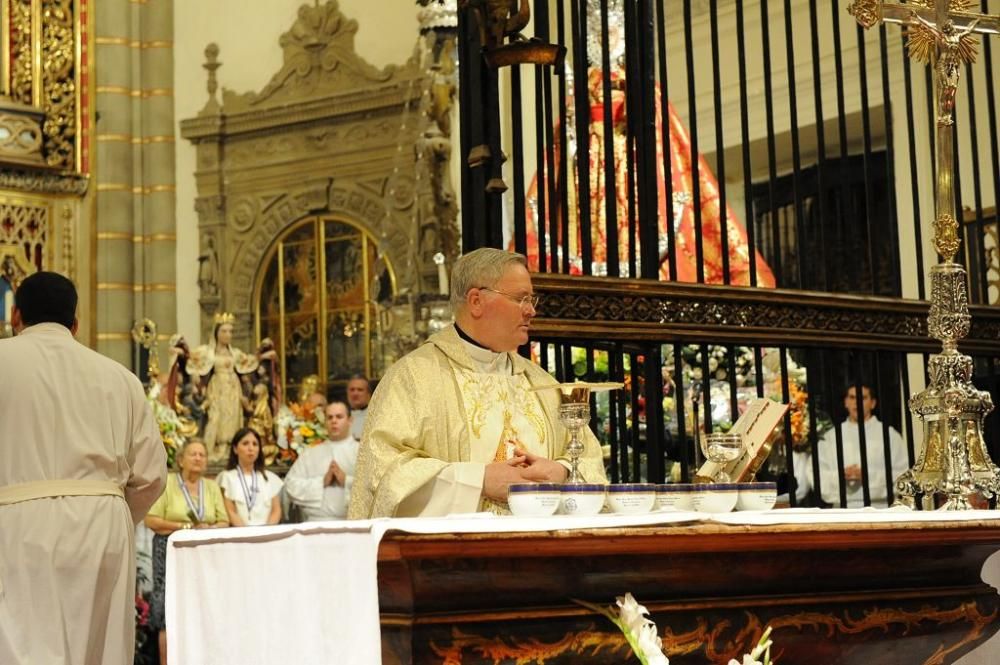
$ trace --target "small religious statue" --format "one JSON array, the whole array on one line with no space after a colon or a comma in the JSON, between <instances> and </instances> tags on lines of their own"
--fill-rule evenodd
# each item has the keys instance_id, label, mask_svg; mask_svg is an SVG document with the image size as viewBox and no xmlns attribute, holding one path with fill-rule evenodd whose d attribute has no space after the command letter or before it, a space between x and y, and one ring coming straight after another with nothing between
<instances>
[{"instance_id":1,"label":"small religious statue","mask_svg":"<svg viewBox=\"0 0 1000 665\"><path fill-rule=\"evenodd\" d=\"M262 448L261 452L264 456L266 465L273 465L279 449L275 442L273 413L271 408L269 392L265 383L257 383L253 388L253 397L249 404L249 418L247 426L258 434L261 440Z\"/></svg>"},{"instance_id":2,"label":"small religious statue","mask_svg":"<svg viewBox=\"0 0 1000 665\"><path fill-rule=\"evenodd\" d=\"M263 360L273 361L276 355L274 349L263 344L253 356L231 346L235 317L229 313L216 314L212 342L189 351L186 343L181 337L174 346L177 356L175 367L184 370L191 378L195 392L204 397L202 405L207 415L207 420L202 437L211 461L222 461L228 453L228 445L232 437L244 424L240 375L254 374Z\"/></svg>"},{"instance_id":3,"label":"small religious statue","mask_svg":"<svg viewBox=\"0 0 1000 665\"><path fill-rule=\"evenodd\" d=\"M217 253L214 244L214 238L209 235L204 237L205 251L198 258L199 263L198 278L198 284L203 296L219 296L219 288L217 280L219 272L219 262Z\"/></svg>"},{"instance_id":4,"label":"small religious statue","mask_svg":"<svg viewBox=\"0 0 1000 665\"><path fill-rule=\"evenodd\" d=\"M914 12L911 19L913 25L921 27L931 35L939 48L936 66L937 71L938 113L938 122L950 117L954 106L955 95L959 82L962 63L974 60L975 47L964 39L975 30L980 21L974 20L961 30L957 29L951 20L945 21L940 27Z\"/></svg>"}]
</instances>

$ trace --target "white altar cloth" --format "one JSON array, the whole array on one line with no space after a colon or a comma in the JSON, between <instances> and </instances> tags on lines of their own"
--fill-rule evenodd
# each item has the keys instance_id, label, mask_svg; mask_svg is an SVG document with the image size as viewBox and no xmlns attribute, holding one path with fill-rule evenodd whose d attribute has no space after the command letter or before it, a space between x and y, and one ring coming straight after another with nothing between
<instances>
[{"instance_id":1,"label":"white altar cloth","mask_svg":"<svg viewBox=\"0 0 1000 665\"><path fill-rule=\"evenodd\" d=\"M660 512L634 516L605 514L588 517L560 516L537 518L497 517L490 514L461 515L448 517L316 522L279 526L177 531L169 538L167 551L166 612L169 663L208 665L250 665L271 663L381 665L381 654L377 580L377 547L383 535L389 531L429 534L576 530L678 524L699 521L752 525L787 523L816 524L869 522L896 523L993 520L998 518L997 511L972 511L957 513L921 512L893 509L789 509L764 512L742 512L712 515L689 512Z\"/></svg>"}]
</instances>

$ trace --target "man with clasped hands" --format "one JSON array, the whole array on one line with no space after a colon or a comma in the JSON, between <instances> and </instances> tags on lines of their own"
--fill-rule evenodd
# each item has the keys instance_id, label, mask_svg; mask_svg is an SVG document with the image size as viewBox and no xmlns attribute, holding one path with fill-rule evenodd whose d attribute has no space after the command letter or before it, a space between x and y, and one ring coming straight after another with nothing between
<instances>
[{"instance_id":1,"label":"man with clasped hands","mask_svg":"<svg viewBox=\"0 0 1000 665\"><path fill-rule=\"evenodd\" d=\"M371 400L349 511L349 518L436 516L488 509L504 513L508 486L516 482L564 482L570 466L564 450L570 435L558 419L559 391L532 389L557 383L548 373L515 352L527 342L537 300L523 255L484 247L461 257L452 269L451 301L456 321L394 364L382 379ZM606 483L600 446L591 431L584 431L585 450L580 459L580 472L588 482Z\"/></svg>"}]
</instances>

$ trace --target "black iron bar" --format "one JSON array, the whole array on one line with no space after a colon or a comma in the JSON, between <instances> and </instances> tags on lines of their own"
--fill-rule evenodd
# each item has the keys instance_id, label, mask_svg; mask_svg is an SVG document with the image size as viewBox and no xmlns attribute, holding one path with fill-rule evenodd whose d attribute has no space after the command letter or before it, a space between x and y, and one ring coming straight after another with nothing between
<instances>
[{"instance_id":1,"label":"black iron bar","mask_svg":"<svg viewBox=\"0 0 1000 665\"><path fill-rule=\"evenodd\" d=\"M665 188L665 208L667 215L666 223L668 274L669 281L677 281L677 263L676 234L673 222L675 213L673 199L673 188L671 150L670 140L669 99L666 40L666 19L663 0L657 0L657 22L659 81L658 99L659 103L661 131L660 136Z\"/></svg>"},{"instance_id":2,"label":"black iron bar","mask_svg":"<svg viewBox=\"0 0 1000 665\"><path fill-rule=\"evenodd\" d=\"M525 192L524 181L524 137L522 113L522 95L521 72L519 66L511 67L511 143L513 170L513 215L514 223L513 234L515 251L522 254L527 253L526 214Z\"/></svg>"},{"instance_id":3,"label":"black iron bar","mask_svg":"<svg viewBox=\"0 0 1000 665\"><path fill-rule=\"evenodd\" d=\"M817 150L817 194L814 204L818 211L819 256L815 267L822 271L822 282L824 290L829 291L831 287L829 274L830 270L827 242L826 191L825 169L826 161L825 126L823 113L822 82L820 63L818 21L816 0L810 0L810 17L811 47Z\"/></svg>"},{"instance_id":4,"label":"black iron bar","mask_svg":"<svg viewBox=\"0 0 1000 665\"><path fill-rule=\"evenodd\" d=\"M648 279L657 279L659 275L659 217L658 194L659 178L656 157L656 125L654 89L656 84L655 67L653 13L652 0L638 0L636 11L636 35L639 41L637 55L637 69L634 78L638 78L639 108L639 121L636 126L635 143L638 170L637 174L638 220L639 224L641 277ZM656 443L662 438L657 435ZM662 469L662 457L660 463Z\"/></svg>"},{"instance_id":5,"label":"black iron bar","mask_svg":"<svg viewBox=\"0 0 1000 665\"><path fill-rule=\"evenodd\" d=\"M718 0L710 0L710 9L711 43L712 59L714 115L716 139L716 174L719 191L719 203L720 244L721 265L724 284L730 284L731 280L730 274L728 232L728 210L726 200L726 167L725 145L723 133L721 72L720 67L718 13Z\"/></svg>"},{"instance_id":6,"label":"black iron bar","mask_svg":"<svg viewBox=\"0 0 1000 665\"><path fill-rule=\"evenodd\" d=\"M648 343L644 355L644 372L646 431L646 445L647 465L646 482L663 483L665 479L664 430L662 356L659 343Z\"/></svg>"},{"instance_id":7,"label":"black iron bar","mask_svg":"<svg viewBox=\"0 0 1000 665\"><path fill-rule=\"evenodd\" d=\"M588 28L586 0L573 0L571 7L571 18L574 28L574 55L573 60L574 82L574 105L575 111L577 202L579 236L579 248L583 274L588 275L592 273L593 257L591 226L591 203L592 199L590 169L590 111L588 65ZM569 211L571 215L577 212Z\"/></svg>"},{"instance_id":8,"label":"black iron bar","mask_svg":"<svg viewBox=\"0 0 1000 665\"><path fill-rule=\"evenodd\" d=\"M632 74L637 71L639 40L636 35L637 29L636 2L625 2L624 18L626 39L625 48L625 68L626 72L625 91L626 126L626 173L628 229L628 239L627 246L629 266L628 276L639 277L638 262L640 254L637 245L637 226L640 213L637 197L636 155L639 130L637 126L640 118L641 98L643 91L638 87L639 79Z\"/></svg>"},{"instance_id":9,"label":"black iron bar","mask_svg":"<svg viewBox=\"0 0 1000 665\"><path fill-rule=\"evenodd\" d=\"M889 254L889 258L892 287L891 296L900 297L902 293L901 275L899 257L899 231L894 170L894 155L895 151L891 99L886 25L882 24L879 30L880 57L882 85L882 93L885 129L886 153L886 195L888 206L888 222L891 233L891 238L895 239L895 245Z\"/></svg>"},{"instance_id":10,"label":"black iron bar","mask_svg":"<svg viewBox=\"0 0 1000 665\"><path fill-rule=\"evenodd\" d=\"M916 273L919 299L923 299L927 296L924 281L924 270L922 228L920 213L920 192L916 152L916 139L911 64L910 58L904 56L904 83L906 103L907 137L909 154L912 212L913 218L914 250L916 262ZM906 36L902 35L902 39L905 53L906 45Z\"/></svg>"},{"instance_id":11,"label":"black iron bar","mask_svg":"<svg viewBox=\"0 0 1000 665\"><path fill-rule=\"evenodd\" d=\"M871 498L870 481L868 465L866 426L863 407L863 386L867 383L870 390L874 390L874 382L869 378L866 382L862 382L863 368L860 353L856 351L851 354L854 359L853 366L855 379L854 385L859 445L859 451L862 479L863 504L867 507L871 505Z\"/></svg>"},{"instance_id":12,"label":"black iron bar","mask_svg":"<svg viewBox=\"0 0 1000 665\"><path fill-rule=\"evenodd\" d=\"M745 102L740 110L742 164L745 199L744 218L747 235L750 275L749 280L750 286L757 286L757 261L756 224L752 198L749 194L752 190L752 164L750 150L749 113ZM745 22L743 12L743 0L736 0L736 27L738 66L740 93L741 99L748 100L746 61Z\"/></svg>"},{"instance_id":13,"label":"black iron bar","mask_svg":"<svg viewBox=\"0 0 1000 665\"><path fill-rule=\"evenodd\" d=\"M880 294L879 290L875 249L875 237L873 227L873 213L874 201L871 183L872 140L871 131L871 121L869 103L867 62L865 36L865 31L860 25L856 25L856 34L858 49L859 69L858 67L861 103L863 150L862 158L864 190L864 215L867 241L866 245L870 280L872 294Z\"/></svg>"},{"instance_id":14,"label":"black iron bar","mask_svg":"<svg viewBox=\"0 0 1000 665\"><path fill-rule=\"evenodd\" d=\"M997 135L999 130L996 103L997 96L993 71L992 38L983 38L984 70L986 86L987 109L991 162L993 177L994 209L994 220L1000 220L1000 189L1000 140ZM988 13L987 0L982 0L982 13ZM985 303L990 304L988 294ZM992 372L993 365L991 363L990 367Z\"/></svg>"},{"instance_id":15,"label":"black iron bar","mask_svg":"<svg viewBox=\"0 0 1000 665\"><path fill-rule=\"evenodd\" d=\"M835 77L837 96L837 121L840 155L837 166L837 180L840 185L840 197L837 205L839 209L835 219L837 226L837 238L839 242L850 235L844 233L844 229L850 229L849 234L854 234L856 227L854 223L856 215L851 193L850 183L851 164L847 132L847 122L845 106L844 72L840 25L842 6L838 0L831 0L834 52ZM848 271L852 276L848 283L857 285L858 262L851 263Z\"/></svg>"},{"instance_id":16,"label":"black iron bar","mask_svg":"<svg viewBox=\"0 0 1000 665\"><path fill-rule=\"evenodd\" d=\"M790 407L783 416L783 443L785 452L786 470L789 477L794 476L794 434L792 428L792 413ZM780 378L782 402L786 404L791 404L788 370L788 351L786 347L778 347L779 358ZM790 503L794 508L796 504L794 491L790 491Z\"/></svg>"},{"instance_id":17,"label":"black iron bar","mask_svg":"<svg viewBox=\"0 0 1000 665\"><path fill-rule=\"evenodd\" d=\"M688 128L690 136L690 157L692 190L691 195L691 203L693 214L697 283L705 283L704 248L700 185L699 150L697 123L697 97L694 62L691 0L683 0L683 14L685 37L685 55L688 101Z\"/></svg>"},{"instance_id":18,"label":"black iron bar","mask_svg":"<svg viewBox=\"0 0 1000 665\"><path fill-rule=\"evenodd\" d=\"M765 112L767 137L768 173L768 208L770 212L771 228L771 241L774 249L771 259L771 268L778 286L784 286L782 263L782 256L780 240L780 222L776 212L774 184L777 178L775 130L774 125L774 107L771 66L769 13L767 0L761 0L760 9L761 20L762 40L761 48L763 60L764 87L765 97Z\"/></svg>"},{"instance_id":19,"label":"black iron bar","mask_svg":"<svg viewBox=\"0 0 1000 665\"><path fill-rule=\"evenodd\" d=\"M982 206L982 192L980 166L978 147L979 146L974 71L971 65L967 63L966 70L967 91L970 145L972 149L970 154L972 170L975 221L974 232L976 242L967 244L970 256L969 267L969 279L973 300L983 304L988 304L988 267L986 259L985 234L986 233ZM961 228L967 228L964 211L959 207L957 215Z\"/></svg>"},{"instance_id":20,"label":"black iron bar","mask_svg":"<svg viewBox=\"0 0 1000 665\"><path fill-rule=\"evenodd\" d=\"M616 169L614 145L614 127L612 117L612 108L611 67L608 35L609 31L608 0L601 0L601 14L602 36L601 42L602 62L602 82L603 130L605 224L607 276L620 276L619 242L618 223Z\"/></svg>"},{"instance_id":21,"label":"black iron bar","mask_svg":"<svg viewBox=\"0 0 1000 665\"><path fill-rule=\"evenodd\" d=\"M545 112L543 106L539 101L544 99L546 89L548 85L548 72L546 67L536 66L534 70L535 88L536 180L535 180L537 205L535 222L537 227L538 253L538 270L543 273L548 271L548 229L546 223L549 217L548 178L551 165L547 160L546 148L548 135ZM535 37L547 42L548 24L548 7L547 0L535 0L534 13Z\"/></svg>"},{"instance_id":22,"label":"black iron bar","mask_svg":"<svg viewBox=\"0 0 1000 665\"><path fill-rule=\"evenodd\" d=\"M681 482L690 482L691 477L690 473L692 461L686 427L686 417L685 408L687 388L684 381L682 354L683 346L679 344L673 344L674 372L674 399L678 437L678 450L680 455L681 477Z\"/></svg>"},{"instance_id":23,"label":"black iron bar","mask_svg":"<svg viewBox=\"0 0 1000 665\"><path fill-rule=\"evenodd\" d=\"M905 441L908 453L908 464L911 468L915 463L915 454L917 433L914 429L912 413L904 404ZM907 354L903 353L897 353L897 365L900 373L902 389L902 396L910 396L910 386Z\"/></svg>"},{"instance_id":24,"label":"black iron bar","mask_svg":"<svg viewBox=\"0 0 1000 665\"><path fill-rule=\"evenodd\" d=\"M886 482L885 493L887 504L891 506L894 500L892 454L889 418L883 407L881 414L883 444L882 448L885 484ZM890 402L885 399L884 387L882 383L881 360L881 352L877 350L874 354L875 364L873 394L879 400L878 404L887 404ZM864 419L864 414L859 412L859 418Z\"/></svg>"},{"instance_id":25,"label":"black iron bar","mask_svg":"<svg viewBox=\"0 0 1000 665\"><path fill-rule=\"evenodd\" d=\"M569 206L569 164L571 157L569 153L568 124L570 118L567 112L567 100L566 77L563 72L556 72L558 96L558 118L557 122L559 130L557 192L559 204L558 210L559 238L557 256L559 257L558 270L564 274L569 274L570 251L569 220L571 213ZM557 11L556 23L557 27L556 43L565 44L566 39L564 2L556 3ZM582 150L580 142L577 149Z\"/></svg>"},{"instance_id":26,"label":"black iron bar","mask_svg":"<svg viewBox=\"0 0 1000 665\"><path fill-rule=\"evenodd\" d=\"M798 257L799 287L804 289L807 268L813 259L805 252L806 229L799 177L801 165L797 95L795 71L795 59L791 0L784 1L787 82L788 86L790 131L793 169L791 174L795 223L797 245L796 252Z\"/></svg>"}]
</instances>

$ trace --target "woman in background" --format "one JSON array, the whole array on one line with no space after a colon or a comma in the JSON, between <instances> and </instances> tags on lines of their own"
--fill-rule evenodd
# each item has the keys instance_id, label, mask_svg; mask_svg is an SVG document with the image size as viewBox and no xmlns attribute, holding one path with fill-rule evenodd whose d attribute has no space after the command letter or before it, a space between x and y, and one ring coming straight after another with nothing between
<instances>
[{"instance_id":1,"label":"woman in background","mask_svg":"<svg viewBox=\"0 0 1000 665\"><path fill-rule=\"evenodd\" d=\"M261 438L254 429L244 428L237 432L231 442L227 470L219 474L217 481L224 495L224 502L230 525L236 526L277 524L281 518L280 492L283 484L278 476L264 469L264 457L261 450Z\"/></svg>"},{"instance_id":2,"label":"woman in background","mask_svg":"<svg viewBox=\"0 0 1000 665\"><path fill-rule=\"evenodd\" d=\"M229 526L223 498L218 485L213 481L203 477L207 464L207 449L202 441L192 438L181 449L176 462L179 472L169 474L165 490L149 511L144 521L147 527L154 532L153 543L153 586L149 623L152 628L159 631L159 651L161 665L166 665L166 644L164 598L165 590L165 565L167 538L172 533L179 530L195 528L199 529Z\"/></svg>"}]
</instances>

